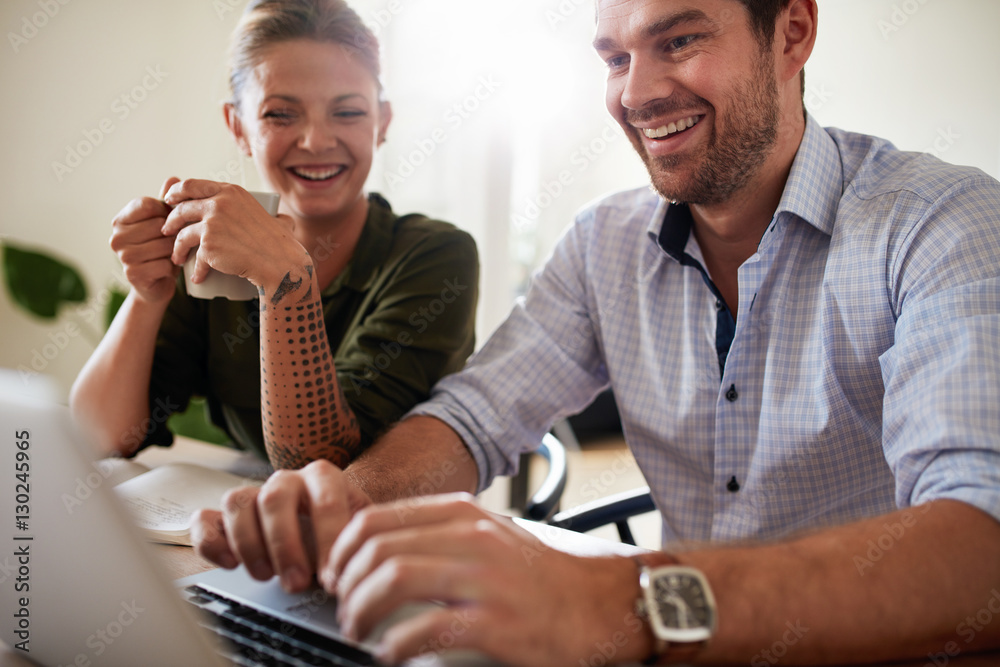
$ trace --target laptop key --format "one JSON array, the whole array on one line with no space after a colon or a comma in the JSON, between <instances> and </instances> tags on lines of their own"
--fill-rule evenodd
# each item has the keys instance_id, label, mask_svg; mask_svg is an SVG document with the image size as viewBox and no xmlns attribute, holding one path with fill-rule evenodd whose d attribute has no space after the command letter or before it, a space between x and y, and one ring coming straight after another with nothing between
<instances>
[{"instance_id":1,"label":"laptop key","mask_svg":"<svg viewBox=\"0 0 1000 667\"><path fill-rule=\"evenodd\" d=\"M202 624L239 647L240 664L265 665L293 665L297 667L316 665L333 665L339 667L357 667L378 666L374 657L367 652L318 634L308 629L270 616L259 611L196 586L186 588L190 601L208 614L210 621Z\"/></svg>"}]
</instances>

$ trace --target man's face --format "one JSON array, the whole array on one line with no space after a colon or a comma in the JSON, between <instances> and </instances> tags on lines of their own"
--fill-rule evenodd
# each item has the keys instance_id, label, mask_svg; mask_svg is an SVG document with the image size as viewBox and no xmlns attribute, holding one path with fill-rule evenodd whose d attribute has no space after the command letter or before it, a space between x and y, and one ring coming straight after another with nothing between
<instances>
[{"instance_id":1,"label":"man's face","mask_svg":"<svg viewBox=\"0 0 1000 667\"><path fill-rule=\"evenodd\" d=\"M773 53L763 52L749 25L744 7L734 0L599 0L595 48L608 67L606 104L646 164L654 186L668 200L708 206L724 202L750 182L775 146L780 112Z\"/></svg>"}]
</instances>

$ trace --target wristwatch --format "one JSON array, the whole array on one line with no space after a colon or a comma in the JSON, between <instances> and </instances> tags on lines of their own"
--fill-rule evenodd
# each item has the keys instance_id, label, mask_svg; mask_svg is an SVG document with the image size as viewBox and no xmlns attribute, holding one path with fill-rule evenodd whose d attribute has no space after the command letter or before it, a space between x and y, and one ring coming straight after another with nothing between
<instances>
[{"instance_id":1,"label":"wristwatch","mask_svg":"<svg viewBox=\"0 0 1000 667\"><path fill-rule=\"evenodd\" d=\"M693 658L705 645L714 632L716 623L716 603L707 579L700 571L694 568L680 565L675 557L662 553L651 553L635 557L639 570L639 577L642 596L636 600L636 613L650 624L655 643L654 651L644 664L659 664L663 661L671 662Z\"/></svg>"}]
</instances>

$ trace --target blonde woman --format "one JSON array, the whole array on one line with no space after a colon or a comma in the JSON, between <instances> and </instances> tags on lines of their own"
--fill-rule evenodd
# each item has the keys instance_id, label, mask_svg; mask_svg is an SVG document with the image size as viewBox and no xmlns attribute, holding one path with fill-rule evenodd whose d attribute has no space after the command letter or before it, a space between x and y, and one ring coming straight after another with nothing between
<instances>
[{"instance_id":1,"label":"blonde woman","mask_svg":"<svg viewBox=\"0 0 1000 667\"><path fill-rule=\"evenodd\" d=\"M299 468L314 459L327 459L343 467L371 443L378 432L426 397L437 379L460 368L473 348L479 263L473 239L453 226L421 215L397 216L381 196L363 191L376 149L383 143L393 114L382 90L377 41L355 13L341 0L262 0L249 4L234 35L230 67L231 100L225 105L225 121L240 150L252 159L263 181L282 197L278 219L269 215L244 188L206 180L169 178L159 199L145 197L131 201L114 220L111 244L133 289L108 333L75 382L70 400L75 414L91 423L108 450L130 456L145 446L173 441L164 423L167 415L186 406L193 395L206 396L212 421L227 432L235 444L269 459L275 468ZM260 296L252 301L200 300L187 295L178 267L196 247L196 284L212 269L249 279Z\"/></svg>"}]
</instances>

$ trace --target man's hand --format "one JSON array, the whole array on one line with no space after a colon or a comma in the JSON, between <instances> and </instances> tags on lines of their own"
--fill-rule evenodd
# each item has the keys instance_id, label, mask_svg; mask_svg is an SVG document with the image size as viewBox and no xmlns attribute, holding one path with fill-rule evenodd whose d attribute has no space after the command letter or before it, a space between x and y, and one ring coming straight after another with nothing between
<instances>
[{"instance_id":1,"label":"man's hand","mask_svg":"<svg viewBox=\"0 0 1000 667\"><path fill-rule=\"evenodd\" d=\"M379 647L379 658L393 664L419 654L450 648L472 648L507 663L540 665L571 664L597 656L608 662L644 659L650 652L650 634L631 610L639 592L636 565L626 558L579 558L553 549L506 518L494 516L479 508L467 494L452 494L367 507L354 516L337 538L328 565L335 575L342 629L350 638L364 638L380 620L404 603L433 599L446 604L399 623L386 632Z\"/></svg>"},{"instance_id":2,"label":"man's hand","mask_svg":"<svg viewBox=\"0 0 1000 667\"><path fill-rule=\"evenodd\" d=\"M229 492L223 499L223 511L202 510L195 514L192 536L197 554L229 570L243 562L254 579L265 580L279 574L283 587L290 592L300 592L309 587L314 573L320 574L320 583L326 583L323 578L334 541L351 518L361 508L372 503L369 497L352 483L337 467L325 460L318 460L298 471L277 471L260 487L243 487Z\"/></svg>"}]
</instances>

